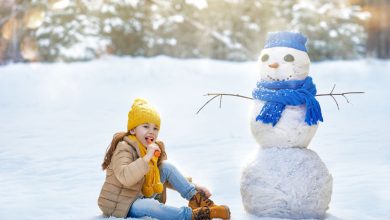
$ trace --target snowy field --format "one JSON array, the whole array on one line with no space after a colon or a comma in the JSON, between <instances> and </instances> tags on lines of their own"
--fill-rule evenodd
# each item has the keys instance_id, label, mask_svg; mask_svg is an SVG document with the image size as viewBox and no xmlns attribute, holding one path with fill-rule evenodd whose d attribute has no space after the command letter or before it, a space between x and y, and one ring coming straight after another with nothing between
<instances>
[{"instance_id":1,"label":"snowy field","mask_svg":"<svg viewBox=\"0 0 390 220\"><path fill-rule=\"evenodd\" d=\"M204 59L196 60L183 60L164 57L150 58L122 58L108 57L96 61L68 64L63 63L47 64L15 64L0 67L0 216L1 220L28 219L64 220L68 219L103 220L97 204L97 198L105 176L100 167L105 151L115 132L125 130L127 122L127 113L134 98L139 97L147 98L158 107L162 117L162 128L159 138L165 142L169 160L178 166L181 171L198 183L210 187L215 203L230 205L234 220L247 220L260 219L245 212L241 203L240 188L240 175L242 167L259 148L250 133L249 120L251 101L233 97L224 97L221 110L217 101L211 103L196 116L195 112L208 98L202 95L209 92L220 92L237 93L249 96L258 78L256 62L239 63L216 61ZM344 219L359 220L390 219L390 121L389 112L390 62L371 60L324 62L312 64L311 73L319 93L328 93L336 83L335 92L346 91L366 91L364 95L348 95L351 104L347 104L342 97L337 97L340 107L339 111L331 97L319 97L324 119L309 147L318 153L334 177L333 192L327 219L336 220ZM186 201L182 199L173 191L169 191L167 204L178 206L187 205Z\"/></svg>"}]
</instances>

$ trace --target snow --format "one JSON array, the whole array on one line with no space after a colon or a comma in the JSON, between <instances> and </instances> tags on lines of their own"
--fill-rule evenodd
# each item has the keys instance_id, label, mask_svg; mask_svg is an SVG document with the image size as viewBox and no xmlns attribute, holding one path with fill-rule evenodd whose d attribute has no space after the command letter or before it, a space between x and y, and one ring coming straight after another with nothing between
<instances>
[{"instance_id":1,"label":"snow","mask_svg":"<svg viewBox=\"0 0 390 220\"><path fill-rule=\"evenodd\" d=\"M250 122L253 136L259 145L263 148L271 148L275 147L286 148L297 147L306 148L314 136L318 128L318 125L309 125L305 122L306 110L305 106L286 106L282 113L280 118L275 126L272 125L272 123L265 123L256 120L262 110L264 106L265 102L258 100L256 100L252 109L252 114Z\"/></svg>"},{"instance_id":2,"label":"snow","mask_svg":"<svg viewBox=\"0 0 390 220\"><path fill-rule=\"evenodd\" d=\"M208 6L208 4L206 0L186 0L184 1L188 4L191 4L197 7L197 8L201 10L207 8Z\"/></svg>"},{"instance_id":3,"label":"snow","mask_svg":"<svg viewBox=\"0 0 390 220\"><path fill-rule=\"evenodd\" d=\"M273 147L260 150L253 160L243 169L240 189L245 210L258 216L268 216L282 218L305 219L324 219L328 205L331 199L332 185L332 178L325 165L315 152L309 149L301 148L283 148Z\"/></svg>"},{"instance_id":4,"label":"snow","mask_svg":"<svg viewBox=\"0 0 390 220\"><path fill-rule=\"evenodd\" d=\"M92 62L40 64L14 64L0 67L0 215L2 219L53 219L57 220L76 219L101 220L101 213L97 205L97 198L104 180L104 173L100 168L104 153L114 133L126 129L127 113L135 97L146 97L159 109L162 119L160 138L165 142L169 158L185 175L192 176L195 182L207 186L213 193L212 198L216 203L230 205L233 219L248 220L259 219L244 212L240 194L240 179L242 167L259 148L250 132L249 119L252 103L248 100L224 96L221 110L218 101L212 102L197 115L195 113L209 97L202 96L209 92L228 92L250 96L258 76L255 62L236 63L204 59L186 60L163 57L149 58L124 58L106 57ZM341 97L336 97L340 106L339 111L331 97L318 97L324 118L308 148L317 153L333 176L333 193L326 219L336 220L343 219L390 219L390 137L388 133L390 103L387 98L390 81L390 61L362 60L357 61L339 61L315 63L311 65L311 73L319 93L328 93L336 83L335 92L348 91L366 91L365 95L348 95L349 104ZM176 192L168 191L168 204L178 206L187 204Z\"/></svg>"}]
</instances>

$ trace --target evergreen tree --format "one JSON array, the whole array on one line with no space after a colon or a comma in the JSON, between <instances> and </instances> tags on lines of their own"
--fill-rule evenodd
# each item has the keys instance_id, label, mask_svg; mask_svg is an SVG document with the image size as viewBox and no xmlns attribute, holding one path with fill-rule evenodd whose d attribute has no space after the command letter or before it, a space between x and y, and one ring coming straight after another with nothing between
<instances>
[{"instance_id":1,"label":"evergreen tree","mask_svg":"<svg viewBox=\"0 0 390 220\"><path fill-rule=\"evenodd\" d=\"M63 8L55 9L47 8L47 14L42 25L36 31L35 36L38 43L41 56L42 59L47 61L62 60L67 61L92 59L105 52L106 47L109 43L109 40L100 34L100 20L98 16L98 12L90 8L88 1L71 1Z\"/></svg>"},{"instance_id":2,"label":"evergreen tree","mask_svg":"<svg viewBox=\"0 0 390 220\"><path fill-rule=\"evenodd\" d=\"M0 5L0 13L4 14L0 20L2 36L0 40L0 58L5 44L7 58L14 60L36 60L50 61L63 60L67 61L92 59L106 53L118 55L144 56L148 57L163 54L180 58L199 57L233 60L255 60L262 48L268 32L285 30L303 32L309 39L309 54L313 60L344 58L352 58L364 53L365 33L362 24L362 9L355 5L347 5L348 0L337 1L313 0L293 0L289 1L277 0L226 0L222 1L208 0L78 0L7 0L13 1L11 13ZM203 2L203 6L199 7L199 2Z\"/></svg>"},{"instance_id":3,"label":"evergreen tree","mask_svg":"<svg viewBox=\"0 0 390 220\"><path fill-rule=\"evenodd\" d=\"M302 0L293 6L291 13L291 29L299 31L305 34L309 39L308 45L311 58L315 60L335 59L348 58L355 58L364 51L364 44L366 36L361 20L363 16L361 9L357 6L349 6L346 1L332 0L318 0L314 1L306 0Z\"/></svg>"}]
</instances>

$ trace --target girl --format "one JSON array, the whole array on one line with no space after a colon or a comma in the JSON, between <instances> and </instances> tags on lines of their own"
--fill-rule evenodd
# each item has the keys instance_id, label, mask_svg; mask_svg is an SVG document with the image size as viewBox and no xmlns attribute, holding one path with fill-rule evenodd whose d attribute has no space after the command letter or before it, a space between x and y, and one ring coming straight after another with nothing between
<instances>
[{"instance_id":1,"label":"girl","mask_svg":"<svg viewBox=\"0 0 390 220\"><path fill-rule=\"evenodd\" d=\"M106 172L106 178L104 183L98 200L98 204L105 217L113 216L122 218L131 217L138 218L147 216L159 219L190 220L205 220L215 218L230 219L230 212L228 206L220 206L215 204L208 198L211 194L206 188L190 183L173 165L166 162L167 157L163 143L157 140L160 127L160 117L156 110L146 100L140 99L136 99L133 104L131 109L128 114L128 131L115 134L110 146L107 149L102 167ZM167 186L177 190L183 198L189 200L188 207L175 208L164 204L166 199L166 192L165 190ZM159 157L156 152L160 153Z\"/></svg>"}]
</instances>

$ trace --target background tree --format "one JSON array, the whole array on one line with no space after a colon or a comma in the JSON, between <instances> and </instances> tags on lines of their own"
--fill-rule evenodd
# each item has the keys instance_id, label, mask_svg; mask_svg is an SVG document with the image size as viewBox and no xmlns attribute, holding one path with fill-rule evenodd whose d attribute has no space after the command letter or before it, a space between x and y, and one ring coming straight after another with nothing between
<instances>
[{"instance_id":1,"label":"background tree","mask_svg":"<svg viewBox=\"0 0 390 220\"><path fill-rule=\"evenodd\" d=\"M370 18L366 20L365 25L368 37L367 38L367 44L366 54L371 57L375 57L383 59L389 59L390 57L390 4L390 0L374 0L376 1L368 0L355 0L350 3L357 5L357 4L362 6L364 10L370 13Z\"/></svg>"},{"instance_id":2,"label":"background tree","mask_svg":"<svg viewBox=\"0 0 390 220\"><path fill-rule=\"evenodd\" d=\"M330 0L318 0L316 1L302 0L292 6L291 15L288 16L291 21L289 25L291 29L299 31L303 33L309 38L308 44L310 57L315 60L342 59L346 59L357 58L363 54L366 36L362 22L366 17L366 13L363 12L359 6L354 6L348 5L346 1Z\"/></svg>"},{"instance_id":3,"label":"background tree","mask_svg":"<svg viewBox=\"0 0 390 220\"><path fill-rule=\"evenodd\" d=\"M108 1L97 0L0 0L0 33L0 61L54 61L61 60L68 61L93 59L105 54L140 56L148 57L162 55L184 58L207 58L239 61L256 59L268 32L286 30L303 32L309 38L308 47L312 60L347 59L362 57L368 55L381 58L390 58L390 19L388 15L390 0L367 1L363 0L314 0L293 0L289 1L277 0L226 0L222 1L204 0L115 0Z\"/></svg>"},{"instance_id":4,"label":"background tree","mask_svg":"<svg viewBox=\"0 0 390 220\"><path fill-rule=\"evenodd\" d=\"M42 60L48 61L65 60L63 61L85 60L92 59L99 56L100 54L105 53L106 47L109 43L109 40L105 36L101 34L100 15L100 11L101 5L96 6L87 1L69 1L68 3L59 6L54 4L50 5L46 10L47 16L45 16L43 23L35 32L35 38L39 46L39 52Z\"/></svg>"}]
</instances>

